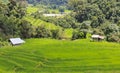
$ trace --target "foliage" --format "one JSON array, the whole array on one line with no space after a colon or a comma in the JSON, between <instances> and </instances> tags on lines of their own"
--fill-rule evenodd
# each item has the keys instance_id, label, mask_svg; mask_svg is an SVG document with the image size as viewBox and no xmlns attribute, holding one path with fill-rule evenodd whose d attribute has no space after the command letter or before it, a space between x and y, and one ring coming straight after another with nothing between
<instances>
[{"instance_id":1,"label":"foliage","mask_svg":"<svg viewBox=\"0 0 120 73\"><path fill-rule=\"evenodd\" d=\"M23 38L30 38L34 36L34 30L31 24L28 22L24 20L23 19L20 25L19 24L20 36Z\"/></svg>"},{"instance_id":2,"label":"foliage","mask_svg":"<svg viewBox=\"0 0 120 73\"><path fill-rule=\"evenodd\" d=\"M120 7L117 4L120 2L116 0L69 0L69 5L73 11L73 12L75 15L76 20L81 23L84 23L84 21L91 21L90 26L88 26L92 28L87 28L88 31L89 29L93 31L94 34L100 34L104 35L104 33L107 37L108 35L110 39L111 38L113 37L109 34L115 33L119 33L120 32L119 29L120 29L119 27L120 13L119 15L120 11L119 13L120 9L119 11ZM113 35L113 36L117 36L116 38L120 36L116 35ZM80 31L81 30L80 28L82 27L79 27ZM86 27L84 26L83 26L84 28ZM107 23L108 22L110 23Z\"/></svg>"},{"instance_id":3,"label":"foliage","mask_svg":"<svg viewBox=\"0 0 120 73\"><path fill-rule=\"evenodd\" d=\"M59 7L59 12L64 13L65 12L65 8L62 6Z\"/></svg>"},{"instance_id":4,"label":"foliage","mask_svg":"<svg viewBox=\"0 0 120 73\"><path fill-rule=\"evenodd\" d=\"M116 33L111 33L111 34L107 36L107 41L112 42L116 42L120 43L120 34Z\"/></svg>"},{"instance_id":5,"label":"foliage","mask_svg":"<svg viewBox=\"0 0 120 73\"><path fill-rule=\"evenodd\" d=\"M119 30L119 27L115 24L105 24L107 25L102 28L102 29L105 34L105 35L109 35L111 33L116 33L117 32L118 34Z\"/></svg>"},{"instance_id":6,"label":"foliage","mask_svg":"<svg viewBox=\"0 0 120 73\"><path fill-rule=\"evenodd\" d=\"M64 31L63 29L57 29L55 30L51 30L52 34L52 38L57 39L63 39Z\"/></svg>"},{"instance_id":7,"label":"foliage","mask_svg":"<svg viewBox=\"0 0 120 73\"><path fill-rule=\"evenodd\" d=\"M72 36L72 40L81 39L87 38L86 37L87 33L83 31L74 30Z\"/></svg>"},{"instance_id":8,"label":"foliage","mask_svg":"<svg viewBox=\"0 0 120 73\"><path fill-rule=\"evenodd\" d=\"M92 34L104 35L104 32L101 30L97 28L95 29L94 29Z\"/></svg>"},{"instance_id":9,"label":"foliage","mask_svg":"<svg viewBox=\"0 0 120 73\"><path fill-rule=\"evenodd\" d=\"M67 0L27 0L28 2L29 3L34 5L35 6L40 5L44 5L48 7L48 8L55 9L59 8L60 6L64 6L64 8L67 3Z\"/></svg>"},{"instance_id":10,"label":"foliage","mask_svg":"<svg viewBox=\"0 0 120 73\"><path fill-rule=\"evenodd\" d=\"M42 9L35 7L35 10L34 7L28 7L27 6L28 10L26 10L27 3L25 0L9 0L9 2L8 4L4 4L0 3L0 33L2 40L5 40L11 37L34 38L33 37L43 38L47 37L46 38L50 37L53 38L61 38L59 35L59 30L58 29L64 28L64 30L62 31L66 31L68 29L73 29L78 31L73 32L73 35L71 32L71 36L72 34L74 38L87 38L87 33L94 34L99 34L107 36L105 37L109 36L108 40L109 39L112 38L111 34L113 33L117 33L117 35L115 34L112 36L118 36L115 38L119 37L120 29L119 25L120 25L119 21L120 17L120 13L119 9L120 9L119 5L119 1L107 0L101 0L103 1L97 0L69 0L68 3L70 7L69 9L73 10L73 12L63 15L65 16L55 17L47 17L43 16L44 12L49 13L57 13L51 10L50 12L50 10L51 8L57 10L58 10L63 13L66 8L67 7L61 5L65 5L67 2L67 0L59 0L53 1L55 0L29 0L28 2L30 3L39 4L41 7L42 5L44 10L44 5L46 5L45 8L48 7L47 10L42 11ZM65 34L62 37L66 37ZM44 27L41 26L44 24ZM60 32L64 33L62 32L60 29ZM88 21L90 22L87 22ZM110 23L107 23L108 22Z\"/></svg>"},{"instance_id":11,"label":"foliage","mask_svg":"<svg viewBox=\"0 0 120 73\"><path fill-rule=\"evenodd\" d=\"M6 41L2 42L4 41L0 41L0 48L4 46L9 46L10 44Z\"/></svg>"},{"instance_id":12,"label":"foliage","mask_svg":"<svg viewBox=\"0 0 120 73\"><path fill-rule=\"evenodd\" d=\"M99 21L97 23L101 24L102 23L106 20L105 19L113 21L114 23L118 22L120 17L119 13L119 9L120 9L118 6L116 6L117 1L110 0L108 1L104 0L100 1L101 0L96 0L89 2L91 1L88 1L84 0L86 1L78 0L70 0L69 3L70 7L72 7L72 8L76 13L77 11L76 16L78 21L83 22L85 20L91 20L92 17L95 17L93 18Z\"/></svg>"},{"instance_id":13,"label":"foliage","mask_svg":"<svg viewBox=\"0 0 120 73\"><path fill-rule=\"evenodd\" d=\"M76 28L78 26L77 23L76 19L72 16L74 15L66 15L62 17L63 16L59 17L46 17L38 13L35 13L34 16L36 18L38 18L44 21L52 23L58 26L60 26L64 28Z\"/></svg>"},{"instance_id":14,"label":"foliage","mask_svg":"<svg viewBox=\"0 0 120 73\"><path fill-rule=\"evenodd\" d=\"M46 29L44 25L40 25L42 26L38 26L36 29L36 37L39 38L47 38L51 37L51 33L49 29Z\"/></svg>"}]
</instances>

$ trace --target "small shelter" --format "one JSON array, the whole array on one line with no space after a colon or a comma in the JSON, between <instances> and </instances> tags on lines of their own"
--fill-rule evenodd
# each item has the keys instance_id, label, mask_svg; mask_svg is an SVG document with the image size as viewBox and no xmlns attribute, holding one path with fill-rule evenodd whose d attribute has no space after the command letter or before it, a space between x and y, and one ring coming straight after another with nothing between
<instances>
[{"instance_id":1,"label":"small shelter","mask_svg":"<svg viewBox=\"0 0 120 73\"><path fill-rule=\"evenodd\" d=\"M96 35L92 35L92 37L91 37L94 42L95 40L98 41L104 40L106 38L104 36Z\"/></svg>"},{"instance_id":2,"label":"small shelter","mask_svg":"<svg viewBox=\"0 0 120 73\"><path fill-rule=\"evenodd\" d=\"M19 45L25 43L25 41L20 38L11 38L8 40L12 43L11 44L15 46L15 45Z\"/></svg>"}]
</instances>

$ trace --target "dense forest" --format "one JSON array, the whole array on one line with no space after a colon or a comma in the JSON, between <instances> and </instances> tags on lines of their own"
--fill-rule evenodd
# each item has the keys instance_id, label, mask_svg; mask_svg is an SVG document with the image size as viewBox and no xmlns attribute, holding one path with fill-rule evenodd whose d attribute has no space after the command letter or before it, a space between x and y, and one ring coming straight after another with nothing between
<instances>
[{"instance_id":1,"label":"dense forest","mask_svg":"<svg viewBox=\"0 0 120 73\"><path fill-rule=\"evenodd\" d=\"M27 0L29 4L34 4L32 5L37 6L42 5L47 7L48 8L53 9L57 9L62 7L63 8L64 7L65 9L68 2L67 1L69 0Z\"/></svg>"},{"instance_id":2,"label":"dense forest","mask_svg":"<svg viewBox=\"0 0 120 73\"><path fill-rule=\"evenodd\" d=\"M97 34L106 36L106 40L112 42L120 42L120 1L118 0L69 0L67 3L67 0L28 0L28 3L24 0L17 0L19 1L13 0L9 0L8 4L0 3L0 41L8 40L10 37L14 37L31 38L46 38L50 37L55 38L61 38L62 34L61 36L60 33L63 33L64 29L66 29L70 28L74 30L72 35L72 39L80 39L87 38L87 34ZM60 29L55 30L51 30L47 29L43 26L35 27L29 22L23 19L23 17L27 16L26 10L29 2L31 4L37 3L38 4L44 3L43 4L50 6L48 5L61 5L59 6L66 4L71 13L65 14L65 16L63 17L46 17L42 15L45 13L41 13L38 11L29 15L35 18L40 19L46 22L49 22L61 27L63 29L59 30Z\"/></svg>"},{"instance_id":3,"label":"dense forest","mask_svg":"<svg viewBox=\"0 0 120 73\"><path fill-rule=\"evenodd\" d=\"M17 1L9 0L11 1L7 4L4 4L0 3L0 41L2 41L6 40L11 37L23 36L24 37L23 35L26 34L24 35L30 36L25 32L31 33L29 32L31 28L32 27L28 27L32 25L28 22L22 19L23 17L24 15L25 17L26 12L26 8L23 8L23 5L19 3L15 2Z\"/></svg>"},{"instance_id":4,"label":"dense forest","mask_svg":"<svg viewBox=\"0 0 120 73\"><path fill-rule=\"evenodd\" d=\"M114 1L116 0L69 0L68 3L69 9L73 11L71 13L67 15L62 18L57 18L45 17L41 15L38 13L34 14L35 16L33 17L38 18L39 18L47 22L50 22L60 26L66 29L67 28L72 28L74 29L73 36L72 38L74 39L85 38L87 37L87 33L93 34L97 34L106 36L106 40L109 41L119 42L120 40L120 1L118 0Z\"/></svg>"},{"instance_id":5,"label":"dense forest","mask_svg":"<svg viewBox=\"0 0 120 73\"><path fill-rule=\"evenodd\" d=\"M75 13L75 17L78 22L83 23L85 21L90 21L90 24L81 24L83 25L79 28L82 28L79 30L83 29L87 29L88 31L88 28L92 28L92 30L93 32L91 33L96 34L105 35L107 40L110 41L120 41L120 0L83 0L85 1L77 0L70 0L69 4Z\"/></svg>"},{"instance_id":6,"label":"dense forest","mask_svg":"<svg viewBox=\"0 0 120 73\"><path fill-rule=\"evenodd\" d=\"M48 5L46 4L51 4L55 5L53 4L58 5L62 5L67 3L67 0L27 0L28 2L28 3L32 4L37 3L44 4Z\"/></svg>"}]
</instances>

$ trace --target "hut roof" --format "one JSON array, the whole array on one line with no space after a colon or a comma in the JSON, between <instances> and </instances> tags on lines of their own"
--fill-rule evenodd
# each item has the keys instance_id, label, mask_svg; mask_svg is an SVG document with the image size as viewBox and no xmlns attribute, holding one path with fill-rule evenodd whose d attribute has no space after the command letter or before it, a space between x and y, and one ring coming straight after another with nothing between
<instances>
[{"instance_id":1,"label":"hut roof","mask_svg":"<svg viewBox=\"0 0 120 73\"><path fill-rule=\"evenodd\" d=\"M104 36L96 35L92 35L92 38L97 38L104 39L105 37Z\"/></svg>"},{"instance_id":2,"label":"hut roof","mask_svg":"<svg viewBox=\"0 0 120 73\"><path fill-rule=\"evenodd\" d=\"M20 38L10 38L10 42L14 45L18 45L21 44L26 42Z\"/></svg>"}]
</instances>

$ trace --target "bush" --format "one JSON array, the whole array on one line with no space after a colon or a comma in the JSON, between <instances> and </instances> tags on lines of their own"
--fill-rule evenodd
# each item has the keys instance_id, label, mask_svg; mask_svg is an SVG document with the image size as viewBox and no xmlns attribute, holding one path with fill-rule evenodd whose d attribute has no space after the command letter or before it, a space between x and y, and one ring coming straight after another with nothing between
<instances>
[{"instance_id":1,"label":"bush","mask_svg":"<svg viewBox=\"0 0 120 73\"><path fill-rule=\"evenodd\" d=\"M52 38L58 39L62 39L63 38L64 30L62 29L57 29L55 30L51 30L52 34Z\"/></svg>"},{"instance_id":2,"label":"bush","mask_svg":"<svg viewBox=\"0 0 120 73\"><path fill-rule=\"evenodd\" d=\"M119 32L119 27L115 24L106 24L102 26L102 29L105 35L108 35L115 32L115 33Z\"/></svg>"},{"instance_id":3,"label":"bush","mask_svg":"<svg viewBox=\"0 0 120 73\"><path fill-rule=\"evenodd\" d=\"M84 32L80 31L73 31L72 36L72 40L79 39L87 38L85 37L86 35Z\"/></svg>"},{"instance_id":4,"label":"bush","mask_svg":"<svg viewBox=\"0 0 120 73\"><path fill-rule=\"evenodd\" d=\"M8 46L10 44L8 42L4 41L5 42L0 41L0 47L4 46Z\"/></svg>"},{"instance_id":5,"label":"bush","mask_svg":"<svg viewBox=\"0 0 120 73\"><path fill-rule=\"evenodd\" d=\"M36 29L36 37L39 38L46 38L51 37L51 32L48 28L47 30L44 25L40 25L42 26L38 26Z\"/></svg>"},{"instance_id":6,"label":"bush","mask_svg":"<svg viewBox=\"0 0 120 73\"><path fill-rule=\"evenodd\" d=\"M107 36L107 41L112 42L120 42L120 34L112 33L111 34Z\"/></svg>"},{"instance_id":7,"label":"bush","mask_svg":"<svg viewBox=\"0 0 120 73\"><path fill-rule=\"evenodd\" d=\"M98 29L94 29L92 34L104 35L104 32L102 30Z\"/></svg>"},{"instance_id":8,"label":"bush","mask_svg":"<svg viewBox=\"0 0 120 73\"><path fill-rule=\"evenodd\" d=\"M23 20L21 24L19 25L20 31L20 36L23 38L31 38L32 37L34 33L33 29L32 24L31 24L27 21Z\"/></svg>"}]
</instances>

